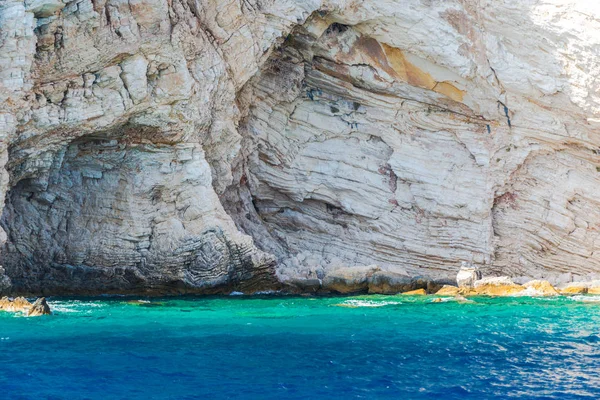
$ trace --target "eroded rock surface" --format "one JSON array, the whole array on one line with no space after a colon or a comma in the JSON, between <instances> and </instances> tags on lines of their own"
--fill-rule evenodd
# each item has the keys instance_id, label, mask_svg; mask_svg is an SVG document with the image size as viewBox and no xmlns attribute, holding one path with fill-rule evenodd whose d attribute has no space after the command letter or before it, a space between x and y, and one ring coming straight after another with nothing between
<instances>
[{"instance_id":1,"label":"eroded rock surface","mask_svg":"<svg viewBox=\"0 0 600 400\"><path fill-rule=\"evenodd\" d=\"M472 288L476 281L482 278L480 271L475 268L471 266L466 265L464 262L457 275L456 280L459 287L464 288Z\"/></svg>"},{"instance_id":2,"label":"eroded rock surface","mask_svg":"<svg viewBox=\"0 0 600 400\"><path fill-rule=\"evenodd\" d=\"M405 274L387 271L377 271L369 277L368 288L369 293L382 294L393 294L427 288L428 282L424 279L416 277L411 277Z\"/></svg>"},{"instance_id":3,"label":"eroded rock surface","mask_svg":"<svg viewBox=\"0 0 600 400\"><path fill-rule=\"evenodd\" d=\"M441 296L455 296L459 295L461 291L458 287L450 285L445 285L434 294Z\"/></svg>"},{"instance_id":4,"label":"eroded rock surface","mask_svg":"<svg viewBox=\"0 0 600 400\"><path fill-rule=\"evenodd\" d=\"M582 282L574 282L570 284L569 284L560 290L560 293L564 295L575 295L584 294L588 293L589 287L588 283Z\"/></svg>"},{"instance_id":5,"label":"eroded rock surface","mask_svg":"<svg viewBox=\"0 0 600 400\"><path fill-rule=\"evenodd\" d=\"M41 297L36 300L31 306L27 314L27 316L36 316L49 315L51 314L51 310L44 297Z\"/></svg>"},{"instance_id":6,"label":"eroded rock surface","mask_svg":"<svg viewBox=\"0 0 600 400\"><path fill-rule=\"evenodd\" d=\"M377 272L381 269L376 265L370 265L368 266L358 266L342 268L331 271L323 280L323 284L322 285L325 290L340 293L351 293L366 292L369 287L369 279Z\"/></svg>"},{"instance_id":7,"label":"eroded rock surface","mask_svg":"<svg viewBox=\"0 0 600 400\"><path fill-rule=\"evenodd\" d=\"M525 288L528 295L537 296L554 296L559 295L559 293L554 286L551 285L548 281L542 280L534 280L521 285Z\"/></svg>"},{"instance_id":8,"label":"eroded rock surface","mask_svg":"<svg viewBox=\"0 0 600 400\"><path fill-rule=\"evenodd\" d=\"M311 4L280 2L264 7L252 2L216 1L198 3L145 0L130 4L116 1L65 1L43 0L31 2L8 0L0 5L0 130L2 134L0 189L0 202L7 198L2 219L2 260L13 285L9 291L31 293L62 293L150 292L167 293L229 291L236 288L247 292L279 286L274 276L275 257L256 248L251 237L240 232L222 207L218 194L231 180L230 162L239 153L241 137L236 130L240 116L235 95L269 56L271 50L291 28L309 16Z\"/></svg>"},{"instance_id":9,"label":"eroded rock surface","mask_svg":"<svg viewBox=\"0 0 600 400\"><path fill-rule=\"evenodd\" d=\"M474 295L499 296L511 296L520 294L526 289L522 286L513 282L509 277L503 276L501 277L486 277L479 280L474 283L473 288L469 290L467 294Z\"/></svg>"},{"instance_id":10,"label":"eroded rock surface","mask_svg":"<svg viewBox=\"0 0 600 400\"><path fill-rule=\"evenodd\" d=\"M591 2L568 0L506 2L486 1L302 0L186 1L148 0L121 2L113 0L6 0L0 4L0 204L4 204L1 222L0 292L46 294L128 292L179 293L251 292L280 288L284 281L316 292L324 276L347 266L376 264L389 273L440 281L453 280L462 261L476 265L483 274L551 280L589 280L600 272L600 253L596 249L600 223L600 70L598 59L600 7Z\"/></svg>"}]
</instances>

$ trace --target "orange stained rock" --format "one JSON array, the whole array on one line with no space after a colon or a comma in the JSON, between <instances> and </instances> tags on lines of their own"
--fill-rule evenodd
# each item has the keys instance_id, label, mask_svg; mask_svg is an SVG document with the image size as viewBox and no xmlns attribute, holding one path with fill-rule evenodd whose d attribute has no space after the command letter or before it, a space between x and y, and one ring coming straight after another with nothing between
<instances>
[{"instance_id":1,"label":"orange stained rock","mask_svg":"<svg viewBox=\"0 0 600 400\"><path fill-rule=\"evenodd\" d=\"M400 49L384 44L382 44L384 50L387 57L388 62L393 69L398 78L414 86L418 86L423 88L432 90L436 86L437 82L432 77L429 73L423 71L408 61Z\"/></svg>"},{"instance_id":2,"label":"orange stained rock","mask_svg":"<svg viewBox=\"0 0 600 400\"><path fill-rule=\"evenodd\" d=\"M586 285L571 284L560 291L561 294L569 295L576 294L584 294L588 293L588 289Z\"/></svg>"},{"instance_id":3,"label":"orange stained rock","mask_svg":"<svg viewBox=\"0 0 600 400\"><path fill-rule=\"evenodd\" d=\"M460 289L458 287L450 285L444 285L441 289L436 292L436 295L445 296L455 296L459 294L460 293Z\"/></svg>"},{"instance_id":4,"label":"orange stained rock","mask_svg":"<svg viewBox=\"0 0 600 400\"><path fill-rule=\"evenodd\" d=\"M525 288L532 289L536 292L537 295L546 296L554 296L559 294L559 293L549 281L543 280L534 280L529 282L528 282L523 285Z\"/></svg>"},{"instance_id":5,"label":"orange stained rock","mask_svg":"<svg viewBox=\"0 0 600 400\"><path fill-rule=\"evenodd\" d=\"M468 294L471 295L502 296L511 296L523 292L524 289L523 286L515 284L509 285L503 285L485 284L487 285L482 285L475 288Z\"/></svg>"},{"instance_id":6,"label":"orange stained rock","mask_svg":"<svg viewBox=\"0 0 600 400\"><path fill-rule=\"evenodd\" d=\"M597 286L589 288L587 293L590 294L600 294L600 287Z\"/></svg>"},{"instance_id":7,"label":"orange stained rock","mask_svg":"<svg viewBox=\"0 0 600 400\"><path fill-rule=\"evenodd\" d=\"M418 290L414 290L402 293L402 295L425 295L427 294L425 290L426 289L416 289Z\"/></svg>"},{"instance_id":8,"label":"orange stained rock","mask_svg":"<svg viewBox=\"0 0 600 400\"><path fill-rule=\"evenodd\" d=\"M407 82L412 85L435 91L448 97L458 102L462 102L465 92L457 88L447 81L442 82L438 82L428 73L419 68L407 60L403 53L400 49L385 44L381 44L384 50L389 64L393 70L395 76L399 79Z\"/></svg>"},{"instance_id":9,"label":"orange stained rock","mask_svg":"<svg viewBox=\"0 0 600 400\"><path fill-rule=\"evenodd\" d=\"M465 94L465 92L457 88L453 85L447 82L438 82L433 89L435 91L448 97L457 102L462 102Z\"/></svg>"}]
</instances>

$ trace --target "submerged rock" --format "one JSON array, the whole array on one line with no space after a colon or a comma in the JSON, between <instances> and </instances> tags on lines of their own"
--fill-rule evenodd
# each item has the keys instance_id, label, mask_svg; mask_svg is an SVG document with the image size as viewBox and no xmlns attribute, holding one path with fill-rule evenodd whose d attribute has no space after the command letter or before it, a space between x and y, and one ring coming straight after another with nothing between
<instances>
[{"instance_id":1,"label":"submerged rock","mask_svg":"<svg viewBox=\"0 0 600 400\"><path fill-rule=\"evenodd\" d=\"M554 287L551 283L545 280L532 280L522 285L526 290L528 295L539 296L555 296L560 294Z\"/></svg>"},{"instance_id":2,"label":"submerged rock","mask_svg":"<svg viewBox=\"0 0 600 400\"><path fill-rule=\"evenodd\" d=\"M51 310L44 297L41 297L36 300L28 311L28 316L38 316L47 315L51 314Z\"/></svg>"},{"instance_id":3,"label":"submerged rock","mask_svg":"<svg viewBox=\"0 0 600 400\"><path fill-rule=\"evenodd\" d=\"M516 284L508 277L487 277L476 281L473 288L466 294L473 295L502 296L510 296L518 294L524 290L523 286Z\"/></svg>"},{"instance_id":4,"label":"submerged rock","mask_svg":"<svg viewBox=\"0 0 600 400\"><path fill-rule=\"evenodd\" d=\"M426 279L419 277L414 278L405 274L389 271L379 271L374 273L369 279L368 284L368 289L369 293L378 294L394 294L419 289L423 289L427 288L428 282Z\"/></svg>"},{"instance_id":5,"label":"submerged rock","mask_svg":"<svg viewBox=\"0 0 600 400\"><path fill-rule=\"evenodd\" d=\"M372 275L380 270L379 266L375 265L371 265L367 266L358 266L341 268L328 273L323 280L323 288L326 290L344 294L347 293L366 292L369 287L369 279Z\"/></svg>"},{"instance_id":6,"label":"submerged rock","mask_svg":"<svg viewBox=\"0 0 600 400\"><path fill-rule=\"evenodd\" d=\"M458 287L450 285L444 285L442 288L435 293L436 295L445 296L455 296L459 294L460 293L460 289Z\"/></svg>"},{"instance_id":7,"label":"submerged rock","mask_svg":"<svg viewBox=\"0 0 600 400\"><path fill-rule=\"evenodd\" d=\"M455 296L456 301L460 303L474 303L474 301L470 300L460 294Z\"/></svg>"},{"instance_id":8,"label":"submerged rock","mask_svg":"<svg viewBox=\"0 0 600 400\"><path fill-rule=\"evenodd\" d=\"M125 304L134 306L145 307L159 307L164 306L164 302L156 302L147 300L143 300L137 299L139 300L130 300L126 302L125 303Z\"/></svg>"}]
</instances>

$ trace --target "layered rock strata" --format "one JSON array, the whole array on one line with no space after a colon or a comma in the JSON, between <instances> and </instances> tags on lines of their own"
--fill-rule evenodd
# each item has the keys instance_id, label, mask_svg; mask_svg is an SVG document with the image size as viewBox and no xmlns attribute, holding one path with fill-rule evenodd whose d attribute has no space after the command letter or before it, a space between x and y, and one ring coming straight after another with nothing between
<instances>
[{"instance_id":1,"label":"layered rock strata","mask_svg":"<svg viewBox=\"0 0 600 400\"><path fill-rule=\"evenodd\" d=\"M0 4L0 203L2 207L0 293L61 294L132 293L248 293L292 287L306 292L320 291L326 279L345 267L375 264L382 270L355 284L360 291L391 291L390 286L422 279L438 286L454 279L462 261L474 265L486 275L505 275L523 280L542 278L557 282L592 279L600 270L600 252L595 251L600 225L600 83L597 56L600 9L592 3L563 0L545 2L435 1L258 0L228 1L6 0Z\"/></svg>"}]
</instances>

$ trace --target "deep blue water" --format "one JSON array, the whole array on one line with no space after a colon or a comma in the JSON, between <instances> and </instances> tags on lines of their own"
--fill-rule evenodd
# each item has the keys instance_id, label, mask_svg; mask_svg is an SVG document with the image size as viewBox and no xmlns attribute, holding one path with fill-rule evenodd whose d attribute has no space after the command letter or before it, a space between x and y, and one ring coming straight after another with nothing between
<instances>
[{"instance_id":1,"label":"deep blue water","mask_svg":"<svg viewBox=\"0 0 600 400\"><path fill-rule=\"evenodd\" d=\"M50 299L55 312L53 316L30 318L0 312L0 399L6 399L448 399L569 399L600 399L600 302L600 298L586 297L546 299L519 298L501 299L476 298L474 303L462 304L455 301L434 304L431 297L370 296L346 298L224 298L154 299L151 303L133 304L123 299L78 300Z\"/></svg>"}]
</instances>

